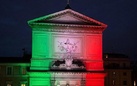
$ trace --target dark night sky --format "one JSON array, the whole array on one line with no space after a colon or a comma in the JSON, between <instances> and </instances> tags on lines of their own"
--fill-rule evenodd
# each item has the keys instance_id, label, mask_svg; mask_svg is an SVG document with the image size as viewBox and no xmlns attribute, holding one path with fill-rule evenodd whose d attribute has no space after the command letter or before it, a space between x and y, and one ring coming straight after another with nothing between
<instances>
[{"instance_id":1,"label":"dark night sky","mask_svg":"<svg viewBox=\"0 0 137 86\"><path fill-rule=\"evenodd\" d=\"M137 0L71 0L70 3L70 7L71 5L72 9L85 15L91 17L104 23L108 25L108 28L104 31L103 40L103 47L104 52L115 53L120 53L125 54L131 57L132 58L137 58L137 7ZM5 56L3 57L10 56L22 56L22 48L26 48L28 50L27 51L31 52L31 28L28 26L27 21L38 17L45 16L45 15L60 11L60 10L64 10L67 0L0 0L0 40L1 38L0 45L0 57Z\"/></svg>"}]
</instances>

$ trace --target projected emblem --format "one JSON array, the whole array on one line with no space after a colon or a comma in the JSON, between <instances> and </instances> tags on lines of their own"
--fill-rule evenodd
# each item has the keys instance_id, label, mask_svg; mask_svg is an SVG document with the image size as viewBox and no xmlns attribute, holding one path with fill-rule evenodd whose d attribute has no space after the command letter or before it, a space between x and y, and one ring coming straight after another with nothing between
<instances>
[{"instance_id":1,"label":"projected emblem","mask_svg":"<svg viewBox=\"0 0 137 86\"><path fill-rule=\"evenodd\" d=\"M54 41L55 51L57 53L81 53L81 38L79 37L73 37L75 38L69 37L55 37L55 41L54 39L55 43Z\"/></svg>"},{"instance_id":2,"label":"projected emblem","mask_svg":"<svg viewBox=\"0 0 137 86\"><path fill-rule=\"evenodd\" d=\"M73 43L74 42L70 42L70 39L67 39L65 42L61 41L63 42L59 41L58 40L59 45L58 43L59 50L67 53L71 53L76 52L76 51L78 48L78 44L79 42L78 41Z\"/></svg>"}]
</instances>

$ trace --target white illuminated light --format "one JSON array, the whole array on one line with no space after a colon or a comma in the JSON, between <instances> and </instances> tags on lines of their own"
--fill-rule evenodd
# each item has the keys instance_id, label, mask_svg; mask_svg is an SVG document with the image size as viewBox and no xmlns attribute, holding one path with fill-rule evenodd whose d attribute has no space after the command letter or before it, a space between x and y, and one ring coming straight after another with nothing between
<instances>
[{"instance_id":1,"label":"white illuminated light","mask_svg":"<svg viewBox=\"0 0 137 86\"><path fill-rule=\"evenodd\" d=\"M27 86L25 84L21 84L21 86Z\"/></svg>"},{"instance_id":2,"label":"white illuminated light","mask_svg":"<svg viewBox=\"0 0 137 86\"><path fill-rule=\"evenodd\" d=\"M113 80L113 85L115 85L115 80Z\"/></svg>"},{"instance_id":3,"label":"white illuminated light","mask_svg":"<svg viewBox=\"0 0 137 86\"><path fill-rule=\"evenodd\" d=\"M113 75L117 74L115 73L117 72L113 72Z\"/></svg>"},{"instance_id":4,"label":"white illuminated light","mask_svg":"<svg viewBox=\"0 0 137 86\"><path fill-rule=\"evenodd\" d=\"M134 81L134 86L136 86L136 81Z\"/></svg>"},{"instance_id":5,"label":"white illuminated light","mask_svg":"<svg viewBox=\"0 0 137 86\"><path fill-rule=\"evenodd\" d=\"M11 84L7 84L7 86L11 86Z\"/></svg>"},{"instance_id":6,"label":"white illuminated light","mask_svg":"<svg viewBox=\"0 0 137 86\"><path fill-rule=\"evenodd\" d=\"M106 55L106 58L108 58L108 55Z\"/></svg>"}]
</instances>

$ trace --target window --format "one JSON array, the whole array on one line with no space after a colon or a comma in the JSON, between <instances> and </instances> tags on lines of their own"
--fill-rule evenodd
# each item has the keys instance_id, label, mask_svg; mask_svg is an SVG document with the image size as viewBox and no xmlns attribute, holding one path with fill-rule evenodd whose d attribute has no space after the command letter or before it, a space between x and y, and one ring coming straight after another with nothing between
<instances>
[{"instance_id":1,"label":"window","mask_svg":"<svg viewBox=\"0 0 137 86\"><path fill-rule=\"evenodd\" d=\"M26 84L21 84L21 86L26 86Z\"/></svg>"},{"instance_id":2,"label":"window","mask_svg":"<svg viewBox=\"0 0 137 86\"><path fill-rule=\"evenodd\" d=\"M8 83L7 86L12 86L12 85Z\"/></svg>"},{"instance_id":3,"label":"window","mask_svg":"<svg viewBox=\"0 0 137 86\"><path fill-rule=\"evenodd\" d=\"M123 63L123 68L126 68L126 63Z\"/></svg>"},{"instance_id":4,"label":"window","mask_svg":"<svg viewBox=\"0 0 137 86\"><path fill-rule=\"evenodd\" d=\"M12 81L6 81L6 86L12 86Z\"/></svg>"},{"instance_id":5,"label":"window","mask_svg":"<svg viewBox=\"0 0 137 86\"><path fill-rule=\"evenodd\" d=\"M26 74L26 68L24 66L21 70L21 74Z\"/></svg>"},{"instance_id":6,"label":"window","mask_svg":"<svg viewBox=\"0 0 137 86\"><path fill-rule=\"evenodd\" d=\"M22 80L24 81L20 81L20 86L27 86L28 84L27 85L27 80Z\"/></svg>"},{"instance_id":7,"label":"window","mask_svg":"<svg viewBox=\"0 0 137 86\"><path fill-rule=\"evenodd\" d=\"M123 72L123 75L126 76L128 74L125 72Z\"/></svg>"},{"instance_id":8,"label":"window","mask_svg":"<svg viewBox=\"0 0 137 86\"><path fill-rule=\"evenodd\" d=\"M123 85L127 85L127 81L123 81Z\"/></svg>"},{"instance_id":9,"label":"window","mask_svg":"<svg viewBox=\"0 0 137 86\"><path fill-rule=\"evenodd\" d=\"M136 81L134 81L134 86L136 86Z\"/></svg>"},{"instance_id":10,"label":"window","mask_svg":"<svg viewBox=\"0 0 137 86\"><path fill-rule=\"evenodd\" d=\"M112 83L112 85L115 85L115 80L113 80Z\"/></svg>"},{"instance_id":11,"label":"window","mask_svg":"<svg viewBox=\"0 0 137 86\"><path fill-rule=\"evenodd\" d=\"M116 75L116 72L113 72L113 75Z\"/></svg>"},{"instance_id":12,"label":"window","mask_svg":"<svg viewBox=\"0 0 137 86\"><path fill-rule=\"evenodd\" d=\"M106 55L106 58L108 58L108 55Z\"/></svg>"},{"instance_id":13,"label":"window","mask_svg":"<svg viewBox=\"0 0 137 86\"><path fill-rule=\"evenodd\" d=\"M116 69L114 68L119 68L120 66L120 65L116 63L112 63L109 65L110 67Z\"/></svg>"},{"instance_id":14,"label":"window","mask_svg":"<svg viewBox=\"0 0 137 86\"><path fill-rule=\"evenodd\" d=\"M9 65L6 69L6 74L8 75L12 75L12 67L10 66Z\"/></svg>"}]
</instances>

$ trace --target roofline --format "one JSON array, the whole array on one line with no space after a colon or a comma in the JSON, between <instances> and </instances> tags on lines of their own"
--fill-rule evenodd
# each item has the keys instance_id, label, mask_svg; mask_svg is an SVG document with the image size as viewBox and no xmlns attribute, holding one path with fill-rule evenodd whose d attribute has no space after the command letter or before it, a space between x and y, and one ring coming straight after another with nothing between
<instances>
[{"instance_id":1,"label":"roofline","mask_svg":"<svg viewBox=\"0 0 137 86\"><path fill-rule=\"evenodd\" d=\"M91 22L95 22L99 25L106 27L107 27L107 24L105 24L90 17L86 16L85 15L75 11L71 9L67 9L57 12L44 16L30 20L28 22L29 25L33 24L37 24L33 22L38 21L42 19L47 19L60 15L64 13L69 12L73 13L75 15L76 13L76 15L85 20ZM49 23L45 23L48 24L53 25L55 24ZM89 26L93 26L91 25L85 25L89 27ZM60 24L56 24L59 25L60 25ZM59 15L59 13L60 13L60 14ZM77 15L77 14L78 14L79 15ZM38 22L38 24L39 24L39 23ZM61 25L62 25L63 24L61 24ZM69 24L68 23L68 25L69 25ZM82 24L82 26L83 26L83 25Z\"/></svg>"}]
</instances>

